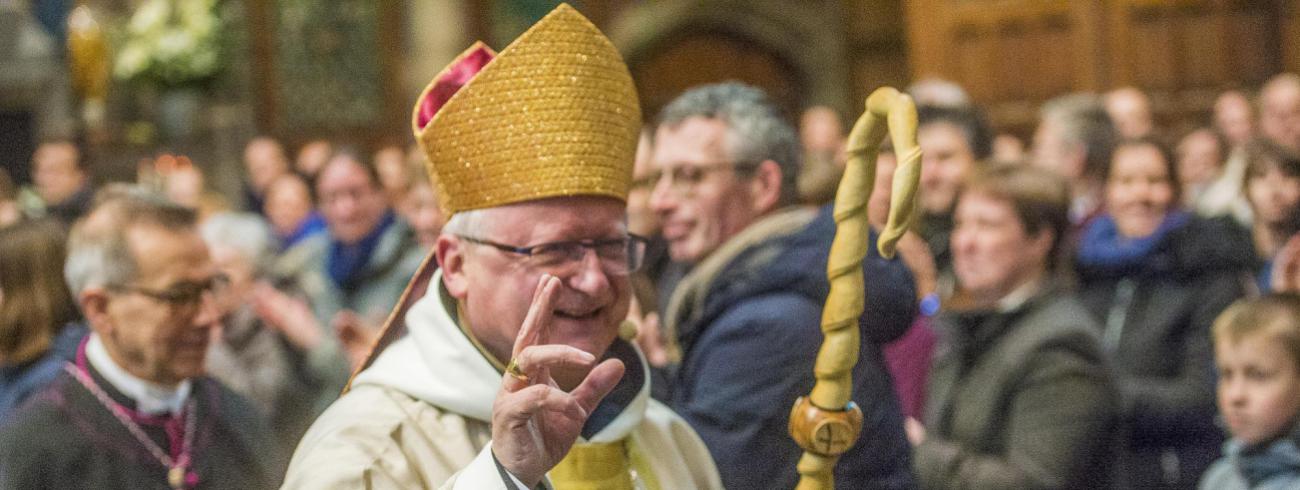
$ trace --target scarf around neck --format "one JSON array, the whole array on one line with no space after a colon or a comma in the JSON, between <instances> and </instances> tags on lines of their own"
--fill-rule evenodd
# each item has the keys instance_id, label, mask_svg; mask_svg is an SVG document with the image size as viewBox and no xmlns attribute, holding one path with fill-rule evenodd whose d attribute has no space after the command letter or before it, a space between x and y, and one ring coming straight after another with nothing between
<instances>
[{"instance_id":1,"label":"scarf around neck","mask_svg":"<svg viewBox=\"0 0 1300 490\"><path fill-rule=\"evenodd\" d=\"M322 216L318 211L312 211L302 220L292 232L284 236L280 237L281 243L281 250L287 250L308 237L327 230L327 225Z\"/></svg>"},{"instance_id":2,"label":"scarf around neck","mask_svg":"<svg viewBox=\"0 0 1300 490\"><path fill-rule=\"evenodd\" d=\"M339 287L346 290L351 289L363 278L365 269L378 246L386 230L395 223L396 219L392 210L387 210L374 230L354 244L345 244L339 241L331 239L327 263L327 271L332 282Z\"/></svg>"},{"instance_id":3,"label":"scarf around neck","mask_svg":"<svg viewBox=\"0 0 1300 490\"><path fill-rule=\"evenodd\" d=\"M1185 225L1190 219L1190 214L1180 210L1173 210L1168 213L1154 232L1144 237L1136 238L1125 237L1119 232L1118 227L1112 215L1107 213L1097 217L1083 232L1077 257L1079 265L1115 269L1134 268L1144 263L1165 240L1169 233Z\"/></svg>"}]
</instances>

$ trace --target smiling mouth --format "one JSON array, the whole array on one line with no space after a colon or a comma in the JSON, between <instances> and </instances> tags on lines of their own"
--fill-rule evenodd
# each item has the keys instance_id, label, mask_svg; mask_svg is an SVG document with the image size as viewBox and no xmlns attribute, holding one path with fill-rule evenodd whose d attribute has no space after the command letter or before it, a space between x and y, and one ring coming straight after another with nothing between
<instances>
[{"instance_id":1,"label":"smiling mouth","mask_svg":"<svg viewBox=\"0 0 1300 490\"><path fill-rule=\"evenodd\" d=\"M556 318L579 321L586 321L593 320L599 317L604 308L597 308L592 310L584 312L576 312L556 310L553 313Z\"/></svg>"}]
</instances>

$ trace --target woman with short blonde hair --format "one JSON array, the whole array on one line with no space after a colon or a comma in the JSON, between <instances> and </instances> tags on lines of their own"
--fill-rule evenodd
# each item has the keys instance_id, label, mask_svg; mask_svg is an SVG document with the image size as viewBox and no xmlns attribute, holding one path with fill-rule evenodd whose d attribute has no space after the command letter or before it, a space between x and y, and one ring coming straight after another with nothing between
<instances>
[{"instance_id":1,"label":"woman with short blonde hair","mask_svg":"<svg viewBox=\"0 0 1300 490\"><path fill-rule=\"evenodd\" d=\"M1053 263L1069 226L1069 194L1064 179L1046 170L1027 166L998 166L978 171L957 195L951 244L957 291L938 318L939 344L931 367L923 422L909 419L906 428L914 449L914 466L922 489L991 488L1042 488L1065 489L1106 488L1109 474L1105 467L1118 422L1118 400L1115 385L1105 365L1095 326L1080 302L1053 284Z\"/></svg>"}]
</instances>

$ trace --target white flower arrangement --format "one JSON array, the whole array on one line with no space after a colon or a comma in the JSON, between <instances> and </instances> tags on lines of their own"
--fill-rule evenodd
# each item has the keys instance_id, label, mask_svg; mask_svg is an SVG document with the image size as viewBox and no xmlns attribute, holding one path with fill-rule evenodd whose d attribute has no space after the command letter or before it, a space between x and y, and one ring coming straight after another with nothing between
<instances>
[{"instance_id":1,"label":"white flower arrangement","mask_svg":"<svg viewBox=\"0 0 1300 490\"><path fill-rule=\"evenodd\" d=\"M164 87L173 87L202 83L217 75L221 68L221 21L217 9L217 0L144 0L129 20L121 50L117 54L114 72L117 78L135 81L148 81Z\"/></svg>"}]
</instances>

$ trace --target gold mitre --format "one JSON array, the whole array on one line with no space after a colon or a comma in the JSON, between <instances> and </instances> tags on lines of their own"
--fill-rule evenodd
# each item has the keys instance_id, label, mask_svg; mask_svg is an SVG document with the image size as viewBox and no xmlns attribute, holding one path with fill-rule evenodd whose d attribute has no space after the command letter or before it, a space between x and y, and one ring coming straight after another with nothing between
<instances>
[{"instance_id":1,"label":"gold mitre","mask_svg":"<svg viewBox=\"0 0 1300 490\"><path fill-rule=\"evenodd\" d=\"M449 65L424 89L413 111L413 131L428 160L427 170L435 177L441 208L449 216L458 212L551 197L586 195L608 196L626 201L641 121L640 108L630 74L615 46L588 20L567 4L561 4L497 55L478 42Z\"/></svg>"}]
</instances>

